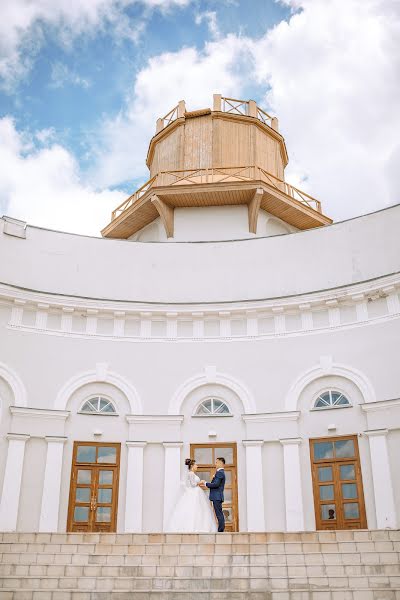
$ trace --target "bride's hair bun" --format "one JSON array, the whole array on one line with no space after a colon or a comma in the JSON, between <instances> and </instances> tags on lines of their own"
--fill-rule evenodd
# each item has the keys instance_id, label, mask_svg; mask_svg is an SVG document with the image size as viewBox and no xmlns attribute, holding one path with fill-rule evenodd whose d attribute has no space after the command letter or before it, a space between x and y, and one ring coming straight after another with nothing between
<instances>
[{"instance_id":1,"label":"bride's hair bun","mask_svg":"<svg viewBox=\"0 0 400 600\"><path fill-rule=\"evenodd\" d=\"M188 466L189 470L191 467L191 466L195 464L195 460L190 458L187 458L185 461L185 465Z\"/></svg>"}]
</instances>

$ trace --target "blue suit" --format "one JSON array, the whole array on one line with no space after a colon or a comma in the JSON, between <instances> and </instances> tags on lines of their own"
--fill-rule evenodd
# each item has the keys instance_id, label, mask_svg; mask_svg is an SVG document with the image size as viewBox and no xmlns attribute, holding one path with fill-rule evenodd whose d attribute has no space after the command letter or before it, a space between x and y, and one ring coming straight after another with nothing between
<instances>
[{"instance_id":1,"label":"blue suit","mask_svg":"<svg viewBox=\"0 0 400 600\"><path fill-rule=\"evenodd\" d=\"M213 504L218 523L218 532L223 532L225 528L225 520L222 509L222 504L224 501L225 473L223 469L222 469L216 471L215 475L210 483L206 483L206 485L210 490L209 496L210 500Z\"/></svg>"}]
</instances>

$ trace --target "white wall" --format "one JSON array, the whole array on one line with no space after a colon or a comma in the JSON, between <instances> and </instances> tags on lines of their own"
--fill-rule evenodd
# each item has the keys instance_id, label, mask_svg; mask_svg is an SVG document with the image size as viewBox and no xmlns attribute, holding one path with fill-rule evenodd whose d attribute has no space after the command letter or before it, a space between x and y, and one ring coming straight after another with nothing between
<instances>
[{"instance_id":1,"label":"white wall","mask_svg":"<svg viewBox=\"0 0 400 600\"><path fill-rule=\"evenodd\" d=\"M26 445L18 524L19 529L38 528L46 451L45 436L66 436L62 471L59 531L65 531L73 441L95 440L121 442L121 469L118 520L119 532L124 527L127 459L126 441L144 441L144 531L160 530L162 522L164 462L163 441L182 441L182 461L188 453L190 443L213 441L209 436L210 429L217 431L217 441L238 442L239 507L241 528L246 528L246 480L244 440L264 440L262 451L265 519L267 530L284 529L285 517L282 438L301 438L300 459L306 529L315 528L311 481L308 438L326 436L333 421L336 435L358 434L369 527L376 525L374 495L368 440L363 431L389 428L388 448L396 505L400 506L400 476L398 470L400 408L392 407L368 414L361 408L366 399L353 378L341 378L325 368L331 361L365 377L377 402L399 398L398 361L400 318L398 289L393 274L400 271L399 207L315 231L239 242L150 244L112 241L61 234L28 227L26 240L0 233L0 254L9 258L0 262L0 294L0 361L17 374L27 391L28 408L65 409L71 414L44 418L10 415L9 406L18 402L7 379L0 377L0 486L3 478L8 443L5 438L8 432L32 435ZM114 372L137 391L144 415L167 415L178 388L196 376L205 376L201 386L189 393L178 410L184 422L150 419L127 424L126 415L132 412L126 390L107 381L105 372ZM75 302L97 311L100 305L95 297L125 301L124 311L137 307L135 300L154 299L158 303L141 305L142 315L130 315L125 335L115 333L115 311L124 303L115 301L113 306L101 305L101 324L88 331L88 320L98 317L82 308L74 313L74 331L61 330L62 308ZM352 408L310 413L311 402L322 386L342 388L352 401ZM210 394L221 396L231 407L234 416L222 419L192 418L194 408L202 397ZM317 365L326 365L316 379L301 390L291 411L300 410L300 418L268 417L270 413L285 413L288 394L295 381ZM77 415L82 402L92 394L104 394L117 404L119 416L111 417ZM284 312L285 328L279 329L281 311L273 312L274 303L288 300L285 294L309 290L308 305ZM226 305L211 302L215 298L241 301L236 337L224 332ZM62 389L69 381L86 372L98 373L95 380L72 391L65 406L56 405ZM254 299L267 294L265 314L261 311L256 335L248 326ZM376 299L355 295L354 283L377 287L382 277L394 284L383 286ZM336 285L345 286L329 294L338 299L340 309L318 304L321 292ZM260 419L244 421L243 389L255 402L250 411L261 415ZM191 321L205 318L205 338L199 335ZM232 385L224 386L209 375L214 372L225 375ZM27 302L19 325L17 299ZM176 323L176 311L183 308L190 316ZM154 337L147 328L149 319L157 320ZM182 302L181 306L160 303L165 300ZM45 298L50 308L37 305ZM331 310L339 310L332 322ZM103 431L100 437L93 435L96 429Z\"/></svg>"},{"instance_id":2,"label":"white wall","mask_svg":"<svg viewBox=\"0 0 400 600\"><path fill-rule=\"evenodd\" d=\"M0 234L0 255L9 256L13 259L0 262L0 281L30 289L84 297L120 300L163 302L210 302L280 297L347 285L399 271L400 239L399 235L400 205L379 212L322 228L286 235L231 242L197 243L138 243L85 237L27 227L26 239Z\"/></svg>"}]
</instances>

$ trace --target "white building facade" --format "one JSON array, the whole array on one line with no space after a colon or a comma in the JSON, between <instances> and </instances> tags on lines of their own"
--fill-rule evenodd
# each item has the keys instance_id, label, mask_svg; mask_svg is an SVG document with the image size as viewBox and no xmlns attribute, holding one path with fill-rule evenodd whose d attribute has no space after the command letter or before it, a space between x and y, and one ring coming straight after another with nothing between
<instances>
[{"instance_id":1,"label":"white building facade","mask_svg":"<svg viewBox=\"0 0 400 600\"><path fill-rule=\"evenodd\" d=\"M400 308L400 205L344 222L303 230L258 206L255 232L248 232L253 200L246 206L175 206L173 233L162 205L160 214L138 232L125 234L129 239L100 239L45 230L5 217L0 222L0 531L162 531L179 492L185 457L193 455L205 477L210 477L215 456L225 456L227 472L226 519L230 531L284 531L361 528L395 528L400 526L400 394L399 366Z\"/></svg>"}]
</instances>

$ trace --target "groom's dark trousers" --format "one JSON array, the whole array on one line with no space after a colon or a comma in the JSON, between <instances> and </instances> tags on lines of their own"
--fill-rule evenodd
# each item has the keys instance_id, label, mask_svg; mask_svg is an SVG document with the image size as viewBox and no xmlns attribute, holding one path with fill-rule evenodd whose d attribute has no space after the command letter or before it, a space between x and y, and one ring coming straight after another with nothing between
<instances>
[{"instance_id":1,"label":"groom's dark trousers","mask_svg":"<svg viewBox=\"0 0 400 600\"><path fill-rule=\"evenodd\" d=\"M217 519L218 523L218 532L224 532L225 526L225 519L223 514L222 505L222 501L217 500L213 500L215 501L212 501Z\"/></svg>"},{"instance_id":2,"label":"groom's dark trousers","mask_svg":"<svg viewBox=\"0 0 400 600\"><path fill-rule=\"evenodd\" d=\"M214 477L210 483L206 483L206 485L210 490L210 500L213 504L218 523L218 532L224 532L225 526L225 519L223 514L222 505L224 501L224 496L225 474L223 469L216 470L216 472Z\"/></svg>"}]
</instances>

